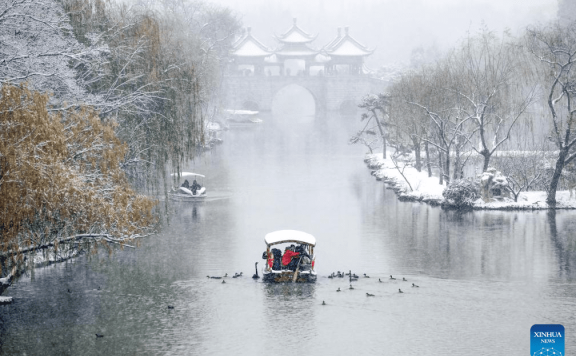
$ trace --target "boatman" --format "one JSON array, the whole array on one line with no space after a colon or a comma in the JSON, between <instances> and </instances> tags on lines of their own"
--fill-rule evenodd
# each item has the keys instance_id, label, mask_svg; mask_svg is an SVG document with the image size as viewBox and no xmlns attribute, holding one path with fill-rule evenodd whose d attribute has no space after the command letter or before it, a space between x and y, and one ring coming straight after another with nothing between
<instances>
[{"instance_id":1,"label":"boatman","mask_svg":"<svg viewBox=\"0 0 576 356\"><path fill-rule=\"evenodd\" d=\"M284 254L282 258L282 263L283 267L287 267L287 269L295 271L298 261L298 259L294 259L294 257L299 257L300 253L294 251L293 245L290 247L286 247Z\"/></svg>"}]
</instances>

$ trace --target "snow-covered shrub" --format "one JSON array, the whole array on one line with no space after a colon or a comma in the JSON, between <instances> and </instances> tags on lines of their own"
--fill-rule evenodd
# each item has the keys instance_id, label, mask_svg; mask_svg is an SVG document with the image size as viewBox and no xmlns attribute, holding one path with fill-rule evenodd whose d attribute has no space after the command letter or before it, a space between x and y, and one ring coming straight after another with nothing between
<instances>
[{"instance_id":1,"label":"snow-covered shrub","mask_svg":"<svg viewBox=\"0 0 576 356\"><path fill-rule=\"evenodd\" d=\"M480 187L479 183L473 181L468 179L453 180L443 192L443 196L449 204L458 207L470 207L480 196Z\"/></svg>"}]
</instances>

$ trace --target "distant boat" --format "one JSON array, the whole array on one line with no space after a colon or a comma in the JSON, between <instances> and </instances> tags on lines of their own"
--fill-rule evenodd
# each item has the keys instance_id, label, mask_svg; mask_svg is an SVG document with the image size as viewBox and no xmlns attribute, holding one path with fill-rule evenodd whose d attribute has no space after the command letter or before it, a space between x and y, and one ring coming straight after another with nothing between
<instances>
[{"instance_id":1,"label":"distant boat","mask_svg":"<svg viewBox=\"0 0 576 356\"><path fill-rule=\"evenodd\" d=\"M182 172L180 175L180 180L179 184L182 184L177 188L172 188L168 195L171 200L178 201L196 201L203 200L206 196L206 188L204 184L205 175L189 172ZM188 179L192 179L195 183L198 179L200 182L195 186L191 185L189 181L187 185L186 182ZM172 174L172 176L177 176L177 174Z\"/></svg>"},{"instance_id":2,"label":"distant boat","mask_svg":"<svg viewBox=\"0 0 576 356\"><path fill-rule=\"evenodd\" d=\"M264 122L257 117L260 111L243 110L239 110L226 109L224 112L226 119L229 124L258 124Z\"/></svg>"}]
</instances>

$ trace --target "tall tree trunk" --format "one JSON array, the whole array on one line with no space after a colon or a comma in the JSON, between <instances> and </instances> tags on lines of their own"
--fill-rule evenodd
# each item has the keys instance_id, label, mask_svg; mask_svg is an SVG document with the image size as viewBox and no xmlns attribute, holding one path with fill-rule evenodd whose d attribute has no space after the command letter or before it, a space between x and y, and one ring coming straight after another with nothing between
<instances>
[{"instance_id":1,"label":"tall tree trunk","mask_svg":"<svg viewBox=\"0 0 576 356\"><path fill-rule=\"evenodd\" d=\"M378 128L381 136L383 147L383 159L386 159L387 154L386 149L386 140L385 136L384 131L381 124L377 114L375 110L372 110L372 112L377 123Z\"/></svg>"},{"instance_id":2,"label":"tall tree trunk","mask_svg":"<svg viewBox=\"0 0 576 356\"><path fill-rule=\"evenodd\" d=\"M443 158L442 151L438 150L439 166L439 184L442 185L443 185L444 179L443 160Z\"/></svg>"},{"instance_id":3,"label":"tall tree trunk","mask_svg":"<svg viewBox=\"0 0 576 356\"><path fill-rule=\"evenodd\" d=\"M414 138L412 139L414 147L415 157L416 163L415 161L416 168L418 172L421 172L422 165L421 162L421 145L418 139Z\"/></svg>"},{"instance_id":4,"label":"tall tree trunk","mask_svg":"<svg viewBox=\"0 0 576 356\"><path fill-rule=\"evenodd\" d=\"M488 150L484 149L486 150L482 150L480 153L484 158L483 171L481 172L486 172L490 163L491 155Z\"/></svg>"},{"instance_id":5,"label":"tall tree trunk","mask_svg":"<svg viewBox=\"0 0 576 356\"><path fill-rule=\"evenodd\" d=\"M461 160L460 157L460 145L458 142L455 148L455 159L453 173L453 180L457 180L458 179L458 175L460 171Z\"/></svg>"},{"instance_id":6,"label":"tall tree trunk","mask_svg":"<svg viewBox=\"0 0 576 356\"><path fill-rule=\"evenodd\" d=\"M427 141L425 141L424 145L425 149L426 159L426 164L428 173L428 177L432 177L431 161L430 160L429 146Z\"/></svg>"},{"instance_id":7,"label":"tall tree trunk","mask_svg":"<svg viewBox=\"0 0 576 356\"><path fill-rule=\"evenodd\" d=\"M567 149L563 148L565 149L561 149L558 158L556 162L555 170L552 177L548 191L547 198L546 200L548 204L553 207L556 205L556 193L558 184L564 167L567 154Z\"/></svg>"},{"instance_id":8,"label":"tall tree trunk","mask_svg":"<svg viewBox=\"0 0 576 356\"><path fill-rule=\"evenodd\" d=\"M446 157L445 171L446 177L446 184L448 185L450 182L450 167L451 163L450 152L449 147L447 148Z\"/></svg>"}]
</instances>

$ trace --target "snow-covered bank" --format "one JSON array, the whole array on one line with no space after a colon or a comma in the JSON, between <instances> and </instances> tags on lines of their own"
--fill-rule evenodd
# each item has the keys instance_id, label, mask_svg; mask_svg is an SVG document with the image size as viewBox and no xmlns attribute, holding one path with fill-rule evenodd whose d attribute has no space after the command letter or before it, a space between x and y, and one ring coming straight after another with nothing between
<instances>
[{"instance_id":1,"label":"snow-covered bank","mask_svg":"<svg viewBox=\"0 0 576 356\"><path fill-rule=\"evenodd\" d=\"M371 174L375 176L377 180L381 180L385 182L389 188L394 190L401 201L419 201L434 205L442 205L450 208L442 193L447 186L438 184L438 177L429 177L425 171L419 172L413 167L408 166L402 171L403 164L398 162L400 170L396 168L391 158L383 159L381 153L376 154L367 154L364 160L368 167L372 170ZM472 206L473 209L496 210L524 210L547 209L551 208L546 204L546 192L540 191L535 191L531 192L521 192L518 198L518 202L514 202L513 199L505 199L501 201L485 202L481 199L476 200ZM556 197L557 203L555 209L576 209L576 199L569 200L569 191L558 191ZM400 172L404 173L404 178ZM409 184L405 181L408 180Z\"/></svg>"}]
</instances>

